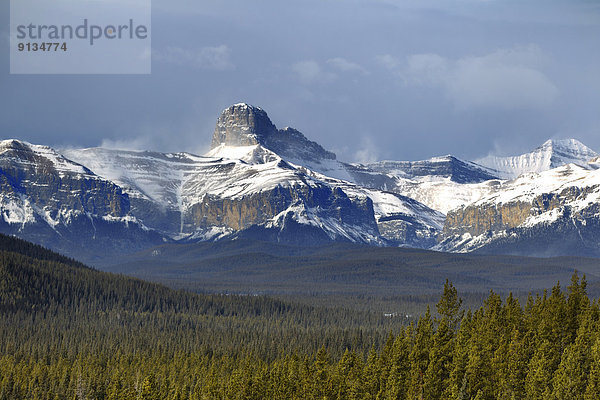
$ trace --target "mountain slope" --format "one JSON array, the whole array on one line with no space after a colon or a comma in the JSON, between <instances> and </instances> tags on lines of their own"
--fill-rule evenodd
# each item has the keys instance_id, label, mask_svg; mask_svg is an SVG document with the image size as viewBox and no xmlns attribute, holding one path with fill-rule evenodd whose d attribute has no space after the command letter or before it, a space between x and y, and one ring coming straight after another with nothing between
<instances>
[{"instance_id":1,"label":"mountain slope","mask_svg":"<svg viewBox=\"0 0 600 400\"><path fill-rule=\"evenodd\" d=\"M490 171L482 166L471 162L460 160L453 156L449 155L441 157L437 157L426 160L416 161L383 161L366 164L365 167L372 171L383 173L401 178L412 179L426 177L430 177L449 178L451 181L462 184L469 183L478 183L499 178Z\"/></svg>"},{"instance_id":2,"label":"mountain slope","mask_svg":"<svg viewBox=\"0 0 600 400\"><path fill-rule=\"evenodd\" d=\"M343 192L307 175L282 160L276 154L269 152L269 163L249 164L241 160L193 156L189 154L168 154L118 151L101 149L67 150L69 157L88 164L99 174L121 184L130 195L132 206L130 212L149 226L159 230L175 239L209 239L235 233L259 225L275 234L275 238L283 239L281 229L292 229L292 220L315 232L306 234L322 240L351 240L375 242L378 235L371 202L364 196L349 197ZM312 227L323 231L320 237ZM297 241L307 238L298 233ZM292 239L291 233L285 236Z\"/></svg>"},{"instance_id":3,"label":"mountain slope","mask_svg":"<svg viewBox=\"0 0 600 400\"><path fill-rule=\"evenodd\" d=\"M237 240L188 244L166 244L122 258L115 264L102 266L105 270L122 272L145 279L168 282L179 287L195 290L199 287L206 291L226 291L234 293L309 295L317 293L360 296L385 296L431 294L439 290L439 281L448 278L464 292L484 292L492 289L502 292L528 292L546 287L549 282L567 281L575 269L587 274L590 284L600 279L600 260L577 257L548 259L507 256L494 256L474 254L451 254L418 249L372 247L349 243L324 244L319 246L289 245L259 241Z\"/></svg>"},{"instance_id":4,"label":"mountain slope","mask_svg":"<svg viewBox=\"0 0 600 400\"><path fill-rule=\"evenodd\" d=\"M187 153L112 150L103 148L54 150L50 148L13 140L0 141L0 232L17 235L89 261L146 248L165 242L190 242L239 239L257 239L309 245L340 241L382 246L433 248L446 251L488 251L523 254L576 254L597 255L600 216L594 211L599 199L595 197L600 181L598 155L576 140L549 141L531 153L509 158L485 158L486 166L447 156L418 161L383 161L364 165L340 162L335 155L293 128L277 129L263 109L240 102L225 109L216 121L211 150L204 156ZM557 232L565 232L562 244ZM551 250L535 248L542 243ZM519 179L501 179L519 174Z\"/></svg>"},{"instance_id":5,"label":"mountain slope","mask_svg":"<svg viewBox=\"0 0 600 400\"><path fill-rule=\"evenodd\" d=\"M499 179L487 169L474 163L463 161L451 156L445 156L415 162L401 161L385 161L373 163L364 166L355 164L356 169L352 172L355 181L368 187L382 187L393 192L413 199L439 212L444 214L453 209L477 200L492 191L493 191ZM383 175L388 179L381 179Z\"/></svg>"},{"instance_id":6,"label":"mountain slope","mask_svg":"<svg viewBox=\"0 0 600 400\"><path fill-rule=\"evenodd\" d=\"M291 128L277 130L263 110L257 107L245 104L237 104L225 109L217 121L211 150L207 155L213 157L222 157L226 159L238 159L253 165L267 164L280 157L293 167L311 177L339 189L351 197L368 198L373 202L374 216L380 232L384 238L395 244L408 245L419 247L430 247L435 241L435 237L442 227L443 215L414 200L391 191L384 191L381 185L370 186L357 183L357 167L337 161L334 154L325 150L317 144L306 139L303 134ZM389 179L386 175L368 172L373 175L377 175Z\"/></svg>"},{"instance_id":7,"label":"mountain slope","mask_svg":"<svg viewBox=\"0 0 600 400\"><path fill-rule=\"evenodd\" d=\"M146 225L176 240L209 240L227 237L268 237L275 241L312 243L340 240L382 245L387 240L396 244L427 247L435 243L435 237L442 228L444 216L413 200L397 194L364 188L351 182L333 178L310 169L310 164L337 163L334 155L291 128L277 130L263 110L246 104L237 104L226 109L218 119L213 138L213 148L204 158L185 153L169 154L100 149L67 149L62 152L69 158L87 166L96 174L121 186L130 199L130 213Z\"/></svg>"},{"instance_id":8,"label":"mountain slope","mask_svg":"<svg viewBox=\"0 0 600 400\"><path fill-rule=\"evenodd\" d=\"M514 181L503 182L496 191L472 203L448 213L441 242L436 248L447 251L474 251L545 256L551 256L560 254L600 256L600 170L590 164L583 166L570 164L544 172L524 174Z\"/></svg>"},{"instance_id":9,"label":"mountain slope","mask_svg":"<svg viewBox=\"0 0 600 400\"><path fill-rule=\"evenodd\" d=\"M566 139L562 140L549 140L533 151L528 153L517 156L506 157L490 156L477 160L477 163L486 167L495 172L503 178L513 179L524 173L533 172L542 172L571 163L582 165L587 163L593 158L598 156L598 154L580 142L574 139Z\"/></svg>"},{"instance_id":10,"label":"mountain slope","mask_svg":"<svg viewBox=\"0 0 600 400\"><path fill-rule=\"evenodd\" d=\"M96 175L87 168L69 160L48 147L35 145L15 140L0 141L0 230L4 233L17 235L70 254L87 254L109 250L117 252L143 248L163 242L163 237L149 229L129 214L130 206L129 199L119 186Z\"/></svg>"}]
</instances>

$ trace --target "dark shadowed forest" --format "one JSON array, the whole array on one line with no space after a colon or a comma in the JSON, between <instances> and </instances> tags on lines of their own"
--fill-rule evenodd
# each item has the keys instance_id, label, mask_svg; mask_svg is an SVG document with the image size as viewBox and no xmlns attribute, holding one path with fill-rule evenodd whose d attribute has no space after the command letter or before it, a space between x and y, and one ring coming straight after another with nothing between
<instances>
[{"instance_id":1,"label":"dark shadowed forest","mask_svg":"<svg viewBox=\"0 0 600 400\"><path fill-rule=\"evenodd\" d=\"M598 302L588 298L586 279L575 274L566 288L557 285L545 292L528 296L524 301L490 292L481 306L467 307L452 282L441 283L437 304L417 317L391 316L339 305L309 304L258 296L196 294L90 269L72 260L17 239L0 237L0 399L404 399L600 399L600 313Z\"/></svg>"}]
</instances>

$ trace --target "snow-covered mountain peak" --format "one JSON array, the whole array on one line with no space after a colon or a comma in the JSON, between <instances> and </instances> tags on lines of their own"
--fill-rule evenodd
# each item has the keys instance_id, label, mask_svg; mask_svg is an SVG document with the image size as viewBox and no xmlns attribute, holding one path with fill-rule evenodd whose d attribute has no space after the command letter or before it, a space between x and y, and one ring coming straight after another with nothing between
<instances>
[{"instance_id":1,"label":"snow-covered mountain peak","mask_svg":"<svg viewBox=\"0 0 600 400\"><path fill-rule=\"evenodd\" d=\"M234 146L249 146L258 144L262 142L262 138L270 135L276 132L276 128L269 118L266 112L262 108L243 103L239 103L229 107L222 112L217 121L212 141L211 150L221 145Z\"/></svg>"},{"instance_id":2,"label":"snow-covered mountain peak","mask_svg":"<svg viewBox=\"0 0 600 400\"><path fill-rule=\"evenodd\" d=\"M278 155L258 144L257 145L243 146L231 146L224 144L222 144L212 149L205 155L206 157L226 159L237 160L241 160L249 164L262 164L282 159Z\"/></svg>"},{"instance_id":3,"label":"snow-covered mountain peak","mask_svg":"<svg viewBox=\"0 0 600 400\"><path fill-rule=\"evenodd\" d=\"M212 141L210 156L241 159L254 163L261 162L261 158L265 156L265 149L277 155L277 156L303 164L325 160L335 160L335 154L326 150L317 143L309 140L300 131L288 127L278 130L262 108L242 103L237 103L224 110L217 121ZM248 156L249 151L254 151L260 153ZM266 160L269 161L273 158L267 154ZM249 149L258 146L259 145L263 148ZM236 146L241 148L236 150Z\"/></svg>"},{"instance_id":4,"label":"snow-covered mountain peak","mask_svg":"<svg viewBox=\"0 0 600 400\"><path fill-rule=\"evenodd\" d=\"M374 171L384 173L401 178L423 180L440 180L449 179L455 182L462 183L476 183L498 178L493 173L480 165L470 162L461 160L451 155L445 155L431 158L426 160L414 161L384 161L367 164L366 167Z\"/></svg>"},{"instance_id":5,"label":"snow-covered mountain peak","mask_svg":"<svg viewBox=\"0 0 600 400\"><path fill-rule=\"evenodd\" d=\"M234 104L231 106L227 108L231 108L233 107L242 108L246 108L255 110L259 111L263 111L264 110L260 107L249 104L245 102L241 102L239 103Z\"/></svg>"},{"instance_id":6,"label":"snow-covered mountain peak","mask_svg":"<svg viewBox=\"0 0 600 400\"><path fill-rule=\"evenodd\" d=\"M5 158L10 158L17 162L34 165L39 165L40 167L53 169L60 173L67 173L92 175L92 172L87 168L66 158L48 146L40 145L36 145L23 141L15 139L9 139L0 141L0 154Z\"/></svg>"},{"instance_id":7,"label":"snow-covered mountain peak","mask_svg":"<svg viewBox=\"0 0 600 400\"><path fill-rule=\"evenodd\" d=\"M597 153L576 139L552 139L547 141L531 152L517 156L501 157L491 155L475 161L476 162L497 172L499 176L509 179L513 179L524 173L533 172L542 172L568 164L572 163L577 164L586 164L593 158L599 156Z\"/></svg>"},{"instance_id":8,"label":"snow-covered mountain peak","mask_svg":"<svg viewBox=\"0 0 600 400\"><path fill-rule=\"evenodd\" d=\"M46 146L38 145L34 145L25 141L13 139L0 140L0 154L8 152L23 152L36 153L35 149L42 150L46 152L52 152L53 150Z\"/></svg>"},{"instance_id":9,"label":"snow-covered mountain peak","mask_svg":"<svg viewBox=\"0 0 600 400\"><path fill-rule=\"evenodd\" d=\"M24 146L28 145L28 143L15 139L8 139L4 140L0 140L0 151L3 151L8 148L13 148L17 146Z\"/></svg>"},{"instance_id":10,"label":"snow-covered mountain peak","mask_svg":"<svg viewBox=\"0 0 600 400\"><path fill-rule=\"evenodd\" d=\"M555 157L554 162L560 161L556 158L561 157L566 159L587 161L599 154L597 153L576 139L551 139L543 143L539 148L533 151L546 152L550 152Z\"/></svg>"}]
</instances>

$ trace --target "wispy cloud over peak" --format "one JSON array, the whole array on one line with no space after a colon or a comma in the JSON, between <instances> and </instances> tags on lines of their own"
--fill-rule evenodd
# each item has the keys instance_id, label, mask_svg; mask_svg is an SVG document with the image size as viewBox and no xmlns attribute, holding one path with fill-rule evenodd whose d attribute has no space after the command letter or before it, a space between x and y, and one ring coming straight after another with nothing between
<instances>
[{"instance_id":1,"label":"wispy cloud over peak","mask_svg":"<svg viewBox=\"0 0 600 400\"><path fill-rule=\"evenodd\" d=\"M379 60L382 65L398 74L405 85L417 85L439 87L458 109L467 109L477 107L491 107L511 109L532 108L543 108L549 106L559 96L559 90L542 70L545 56L538 46L530 45L497 50L485 55L470 55L455 59L450 59L434 53L409 55L403 61L390 55L379 56Z\"/></svg>"},{"instance_id":2,"label":"wispy cloud over peak","mask_svg":"<svg viewBox=\"0 0 600 400\"><path fill-rule=\"evenodd\" d=\"M344 72L360 73L361 74L368 75L369 73L365 68L358 64L341 57L335 57L327 60L327 64L332 67L339 71Z\"/></svg>"},{"instance_id":3,"label":"wispy cloud over peak","mask_svg":"<svg viewBox=\"0 0 600 400\"><path fill-rule=\"evenodd\" d=\"M299 80L304 84L323 83L331 82L337 78L336 74L329 72L322 68L319 63L313 60L304 60L296 63L292 65L292 71Z\"/></svg>"},{"instance_id":4,"label":"wispy cloud over peak","mask_svg":"<svg viewBox=\"0 0 600 400\"><path fill-rule=\"evenodd\" d=\"M153 49L153 58L157 61L178 65L186 66L210 70L223 71L235 69L234 65L231 58L231 50L226 44L214 47L205 47L195 50L178 47L168 47L164 49Z\"/></svg>"}]
</instances>

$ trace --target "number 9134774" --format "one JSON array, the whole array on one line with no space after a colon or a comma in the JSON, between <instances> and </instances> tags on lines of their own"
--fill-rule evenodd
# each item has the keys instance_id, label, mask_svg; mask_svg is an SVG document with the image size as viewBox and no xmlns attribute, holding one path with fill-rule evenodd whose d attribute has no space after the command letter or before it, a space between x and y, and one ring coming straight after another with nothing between
<instances>
[{"instance_id":1,"label":"number 9134774","mask_svg":"<svg viewBox=\"0 0 600 400\"><path fill-rule=\"evenodd\" d=\"M62 51L67 52L67 43L65 42L62 43L58 42L43 42L39 43L35 42L29 42L25 43L21 42L17 46L18 51L38 52Z\"/></svg>"}]
</instances>

